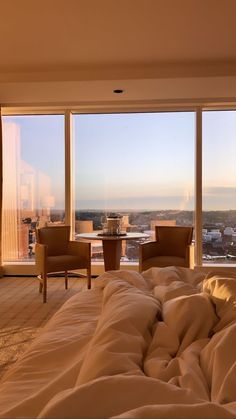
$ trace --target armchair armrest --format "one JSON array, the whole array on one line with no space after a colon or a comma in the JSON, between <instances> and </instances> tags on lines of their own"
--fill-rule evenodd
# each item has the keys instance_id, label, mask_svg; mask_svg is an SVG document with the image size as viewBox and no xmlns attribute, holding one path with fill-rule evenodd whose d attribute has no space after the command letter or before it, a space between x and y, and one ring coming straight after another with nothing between
<instances>
[{"instance_id":1,"label":"armchair armrest","mask_svg":"<svg viewBox=\"0 0 236 419\"><path fill-rule=\"evenodd\" d=\"M151 241L149 242L141 243L139 248L140 250L140 255L142 259L143 260L150 259L148 258L154 257L159 254L161 247L160 243L156 241Z\"/></svg>"},{"instance_id":2,"label":"armchair armrest","mask_svg":"<svg viewBox=\"0 0 236 419\"><path fill-rule=\"evenodd\" d=\"M46 263L47 251L47 245L36 243L35 248L35 258L36 270L38 274L41 274L43 272L45 272Z\"/></svg>"},{"instance_id":3,"label":"armchair armrest","mask_svg":"<svg viewBox=\"0 0 236 419\"><path fill-rule=\"evenodd\" d=\"M67 251L67 253L73 255L77 256L84 262L86 266L90 266L91 262L91 243L87 242L73 241L69 241Z\"/></svg>"},{"instance_id":4,"label":"armchair armrest","mask_svg":"<svg viewBox=\"0 0 236 419\"><path fill-rule=\"evenodd\" d=\"M141 243L139 246L139 271L142 272L143 268L143 262L148 259L157 256L160 252L161 246L160 242L155 241L151 241L149 242Z\"/></svg>"}]
</instances>

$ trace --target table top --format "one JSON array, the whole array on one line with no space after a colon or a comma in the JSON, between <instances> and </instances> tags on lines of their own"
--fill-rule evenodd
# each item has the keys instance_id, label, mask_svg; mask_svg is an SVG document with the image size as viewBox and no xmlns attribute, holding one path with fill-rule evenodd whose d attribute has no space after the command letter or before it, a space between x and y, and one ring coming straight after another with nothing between
<instances>
[{"instance_id":1,"label":"table top","mask_svg":"<svg viewBox=\"0 0 236 419\"><path fill-rule=\"evenodd\" d=\"M122 235L102 235L102 234L101 230L96 232L90 233L84 233L76 234L76 238L78 238L90 240L135 240L145 238L149 238L150 236L149 234L136 232L127 232L126 234Z\"/></svg>"}]
</instances>

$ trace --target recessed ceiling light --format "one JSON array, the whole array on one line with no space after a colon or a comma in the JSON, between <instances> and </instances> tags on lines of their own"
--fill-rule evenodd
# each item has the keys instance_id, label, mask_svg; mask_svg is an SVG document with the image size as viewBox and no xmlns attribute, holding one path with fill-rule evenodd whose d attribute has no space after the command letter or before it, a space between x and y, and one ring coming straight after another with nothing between
<instances>
[{"instance_id":1,"label":"recessed ceiling light","mask_svg":"<svg viewBox=\"0 0 236 419\"><path fill-rule=\"evenodd\" d=\"M124 93L124 90L122 89L115 89L114 88L113 93L120 94Z\"/></svg>"}]
</instances>

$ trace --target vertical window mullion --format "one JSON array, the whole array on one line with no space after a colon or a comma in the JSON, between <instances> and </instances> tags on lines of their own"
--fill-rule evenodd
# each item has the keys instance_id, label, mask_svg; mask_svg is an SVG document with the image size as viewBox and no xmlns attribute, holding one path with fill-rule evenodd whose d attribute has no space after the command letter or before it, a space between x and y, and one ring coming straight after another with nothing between
<instances>
[{"instance_id":1,"label":"vertical window mullion","mask_svg":"<svg viewBox=\"0 0 236 419\"><path fill-rule=\"evenodd\" d=\"M196 164L195 186L195 263L198 267L202 265L202 109L197 107L196 116L196 159L195 166Z\"/></svg>"},{"instance_id":2,"label":"vertical window mullion","mask_svg":"<svg viewBox=\"0 0 236 419\"><path fill-rule=\"evenodd\" d=\"M71 227L71 237L74 230L74 221L72 215L72 195L73 191L72 182L72 143L71 145L72 137L72 120L70 111L66 111L65 114L65 224L70 225Z\"/></svg>"}]
</instances>

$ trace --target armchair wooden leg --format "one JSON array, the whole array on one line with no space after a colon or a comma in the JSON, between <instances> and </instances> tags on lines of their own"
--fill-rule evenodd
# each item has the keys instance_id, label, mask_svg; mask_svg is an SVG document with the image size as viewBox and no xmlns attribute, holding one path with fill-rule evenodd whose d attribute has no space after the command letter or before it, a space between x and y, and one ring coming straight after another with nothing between
<instances>
[{"instance_id":1,"label":"armchair wooden leg","mask_svg":"<svg viewBox=\"0 0 236 419\"><path fill-rule=\"evenodd\" d=\"M45 272L43 275L43 303L46 303L47 299L47 275Z\"/></svg>"},{"instance_id":2,"label":"armchair wooden leg","mask_svg":"<svg viewBox=\"0 0 236 419\"><path fill-rule=\"evenodd\" d=\"M91 268L88 268L87 271L87 288L90 289L91 289Z\"/></svg>"},{"instance_id":3,"label":"armchair wooden leg","mask_svg":"<svg viewBox=\"0 0 236 419\"><path fill-rule=\"evenodd\" d=\"M65 271L65 289L68 289L68 271Z\"/></svg>"},{"instance_id":4,"label":"armchair wooden leg","mask_svg":"<svg viewBox=\"0 0 236 419\"><path fill-rule=\"evenodd\" d=\"M39 278L39 293L42 293L43 287L42 278L42 274L40 275L41 281Z\"/></svg>"}]
</instances>

